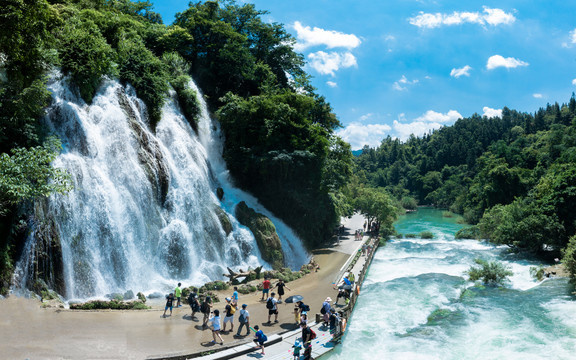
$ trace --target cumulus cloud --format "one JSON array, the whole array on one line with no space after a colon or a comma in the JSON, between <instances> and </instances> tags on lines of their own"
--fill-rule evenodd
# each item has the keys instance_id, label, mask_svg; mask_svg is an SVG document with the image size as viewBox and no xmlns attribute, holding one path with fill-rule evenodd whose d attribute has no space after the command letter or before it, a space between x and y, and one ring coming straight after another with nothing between
<instances>
[{"instance_id":1,"label":"cumulus cloud","mask_svg":"<svg viewBox=\"0 0 576 360\"><path fill-rule=\"evenodd\" d=\"M543 96L542 94L538 93L534 93L533 96L535 98L542 98Z\"/></svg>"},{"instance_id":2,"label":"cumulus cloud","mask_svg":"<svg viewBox=\"0 0 576 360\"><path fill-rule=\"evenodd\" d=\"M355 122L350 124L346 127L337 131L337 135L350 144L353 150L357 150L362 148L366 145L373 147L379 146L381 142L389 133L392 129L389 125L383 124L362 124L358 122Z\"/></svg>"},{"instance_id":3,"label":"cumulus cloud","mask_svg":"<svg viewBox=\"0 0 576 360\"><path fill-rule=\"evenodd\" d=\"M350 50L357 47L361 44L361 40L353 34L346 34L341 32L330 30L321 29L316 27L312 28L309 26L304 26L298 21L293 23L293 27L296 31L297 35L296 36L297 42L294 48L298 51L302 51L310 47L323 45L330 49L342 47Z\"/></svg>"},{"instance_id":4,"label":"cumulus cloud","mask_svg":"<svg viewBox=\"0 0 576 360\"><path fill-rule=\"evenodd\" d=\"M576 44L576 29L574 29L574 30L570 32L570 40L572 44Z\"/></svg>"},{"instance_id":5,"label":"cumulus cloud","mask_svg":"<svg viewBox=\"0 0 576 360\"><path fill-rule=\"evenodd\" d=\"M331 81L327 81L326 84L330 87L334 88L338 86L339 85L335 82Z\"/></svg>"},{"instance_id":6,"label":"cumulus cloud","mask_svg":"<svg viewBox=\"0 0 576 360\"><path fill-rule=\"evenodd\" d=\"M501 117L502 113L502 109L494 109L487 107L483 107L483 112L484 110L483 116L485 116L489 118L497 117Z\"/></svg>"},{"instance_id":7,"label":"cumulus cloud","mask_svg":"<svg viewBox=\"0 0 576 360\"><path fill-rule=\"evenodd\" d=\"M419 82L420 81L416 79L411 81L407 79L405 75L402 75L401 79L400 79L393 84L393 89L400 91L402 91L407 90L407 86L415 84Z\"/></svg>"},{"instance_id":8,"label":"cumulus cloud","mask_svg":"<svg viewBox=\"0 0 576 360\"><path fill-rule=\"evenodd\" d=\"M463 117L460 113L454 110L451 110L444 114L430 110L429 110L424 114L414 120L417 122L436 122L440 123L453 122Z\"/></svg>"},{"instance_id":9,"label":"cumulus cloud","mask_svg":"<svg viewBox=\"0 0 576 360\"><path fill-rule=\"evenodd\" d=\"M325 75L329 74L333 76L335 75L335 71L337 71L342 68L357 67L356 59L353 54L349 52L343 53L333 52L327 53L323 51L317 51L319 52L312 53L308 55L309 62L310 66L320 73Z\"/></svg>"},{"instance_id":10,"label":"cumulus cloud","mask_svg":"<svg viewBox=\"0 0 576 360\"><path fill-rule=\"evenodd\" d=\"M408 19L411 24L418 27L433 28L444 26L459 25L464 23L468 23L484 25L488 24L494 26L513 23L516 19L511 13L507 13L501 9L495 9L484 7L482 12L453 12L452 14L436 13L427 13L421 12L416 16Z\"/></svg>"},{"instance_id":11,"label":"cumulus cloud","mask_svg":"<svg viewBox=\"0 0 576 360\"><path fill-rule=\"evenodd\" d=\"M462 76L470 76L470 71L472 68L468 65L463 66L465 67L459 68L453 68L451 71L450 76L457 78L461 77Z\"/></svg>"},{"instance_id":12,"label":"cumulus cloud","mask_svg":"<svg viewBox=\"0 0 576 360\"><path fill-rule=\"evenodd\" d=\"M492 55L488 60L486 66L488 70L492 70L499 67L511 68L515 68L521 66L528 66L529 63L510 57L506 58L500 55Z\"/></svg>"},{"instance_id":13,"label":"cumulus cloud","mask_svg":"<svg viewBox=\"0 0 576 360\"><path fill-rule=\"evenodd\" d=\"M576 79L573 79L572 82L573 85L576 85Z\"/></svg>"}]
</instances>

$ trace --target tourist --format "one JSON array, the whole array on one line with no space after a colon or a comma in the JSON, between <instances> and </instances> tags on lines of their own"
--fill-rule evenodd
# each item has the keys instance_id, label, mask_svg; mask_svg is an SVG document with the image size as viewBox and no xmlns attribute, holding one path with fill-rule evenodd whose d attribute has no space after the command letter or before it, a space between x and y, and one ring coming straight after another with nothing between
<instances>
[{"instance_id":1,"label":"tourist","mask_svg":"<svg viewBox=\"0 0 576 360\"><path fill-rule=\"evenodd\" d=\"M217 336L220 340L220 345L224 344L223 343L223 339L220 334L221 324L220 326L220 321L219 310L215 309L212 313L214 315L210 317L210 320L212 328L213 341L210 343L214 344L217 342L216 338Z\"/></svg>"},{"instance_id":2,"label":"tourist","mask_svg":"<svg viewBox=\"0 0 576 360\"><path fill-rule=\"evenodd\" d=\"M234 317L235 309L231 304L231 298L227 297L229 298L224 299L226 300L225 313L223 329L224 330L221 331L226 332L227 323L230 322L231 325L230 332L233 332L234 324L233 319L234 321Z\"/></svg>"},{"instance_id":3,"label":"tourist","mask_svg":"<svg viewBox=\"0 0 576 360\"><path fill-rule=\"evenodd\" d=\"M301 316L299 307L297 306L295 306L294 309L294 320L297 325L300 324L301 320Z\"/></svg>"},{"instance_id":4,"label":"tourist","mask_svg":"<svg viewBox=\"0 0 576 360\"><path fill-rule=\"evenodd\" d=\"M163 317L166 317L166 312L169 307L170 310L170 316L172 316L173 303L174 299L174 295L175 294L171 293L167 296L166 297L166 303L164 312Z\"/></svg>"},{"instance_id":5,"label":"tourist","mask_svg":"<svg viewBox=\"0 0 576 360\"><path fill-rule=\"evenodd\" d=\"M307 323L303 322L301 324L302 331L302 335L301 342L302 340L303 347L305 350L304 355L304 359L311 359L312 349L312 340L316 338L316 335L313 330L309 327Z\"/></svg>"},{"instance_id":6,"label":"tourist","mask_svg":"<svg viewBox=\"0 0 576 360\"><path fill-rule=\"evenodd\" d=\"M321 314L323 315L324 326L328 326L329 319L330 315L331 305L332 299L329 297L327 297L323 303L322 306L321 310Z\"/></svg>"},{"instance_id":7,"label":"tourist","mask_svg":"<svg viewBox=\"0 0 576 360\"><path fill-rule=\"evenodd\" d=\"M191 308L192 313L190 317L195 318L195 313L199 312L200 310L200 304L198 301L197 293L191 292L188 298L188 302Z\"/></svg>"},{"instance_id":8,"label":"tourist","mask_svg":"<svg viewBox=\"0 0 576 360\"><path fill-rule=\"evenodd\" d=\"M362 246L362 256L366 256L367 254L367 247L366 243L363 243Z\"/></svg>"},{"instance_id":9,"label":"tourist","mask_svg":"<svg viewBox=\"0 0 576 360\"><path fill-rule=\"evenodd\" d=\"M330 335L331 333L333 339L337 337L337 331L336 331L338 327L340 319L337 312L332 308L330 311L329 319L329 323Z\"/></svg>"},{"instance_id":10,"label":"tourist","mask_svg":"<svg viewBox=\"0 0 576 360\"><path fill-rule=\"evenodd\" d=\"M206 295L206 297L202 303L200 309L203 315L204 315L203 320L203 327L207 327L207 325L211 311L211 309L213 305L210 297Z\"/></svg>"},{"instance_id":11,"label":"tourist","mask_svg":"<svg viewBox=\"0 0 576 360\"><path fill-rule=\"evenodd\" d=\"M300 356L300 351L302 348L301 342L297 340L296 340L293 346L293 360L299 360Z\"/></svg>"},{"instance_id":12,"label":"tourist","mask_svg":"<svg viewBox=\"0 0 576 360\"><path fill-rule=\"evenodd\" d=\"M270 297L267 300L266 306L269 311L268 312L268 323L272 322L271 321L271 316L275 314L275 321L273 322L277 323L278 321L278 307L277 309L278 300L274 298L275 294L276 293L272 292Z\"/></svg>"},{"instance_id":13,"label":"tourist","mask_svg":"<svg viewBox=\"0 0 576 360\"><path fill-rule=\"evenodd\" d=\"M175 289L174 294L177 300L177 304L176 307L181 307L181 297L182 291L180 287L181 285L181 283L178 283L178 285Z\"/></svg>"},{"instance_id":14,"label":"tourist","mask_svg":"<svg viewBox=\"0 0 576 360\"><path fill-rule=\"evenodd\" d=\"M264 280L262 283L262 296L261 301L264 301L265 297L268 298L269 291L271 283L266 276Z\"/></svg>"},{"instance_id":15,"label":"tourist","mask_svg":"<svg viewBox=\"0 0 576 360\"><path fill-rule=\"evenodd\" d=\"M249 335L250 331L249 324L250 315L247 309L247 304L243 304L241 309L239 313L239 325L238 330L236 335L241 337L241 331L244 326L246 327L246 336Z\"/></svg>"},{"instance_id":16,"label":"tourist","mask_svg":"<svg viewBox=\"0 0 576 360\"><path fill-rule=\"evenodd\" d=\"M238 301L239 297L238 293L238 289L235 285L234 290L234 291L231 297L232 301L232 305L237 308L238 306Z\"/></svg>"},{"instance_id":17,"label":"tourist","mask_svg":"<svg viewBox=\"0 0 576 360\"><path fill-rule=\"evenodd\" d=\"M262 330L260 330L258 325L257 324L254 328L255 332L256 331L255 335L255 339L253 340L256 344L258 346L255 348L261 348L262 352L260 353L265 356L264 348L264 344L267 339L266 335L264 334Z\"/></svg>"},{"instance_id":18,"label":"tourist","mask_svg":"<svg viewBox=\"0 0 576 360\"><path fill-rule=\"evenodd\" d=\"M282 303L282 297L285 293L284 288L290 290L290 288L288 288L282 279L279 279L278 283L274 286L278 288L278 303Z\"/></svg>"}]
</instances>

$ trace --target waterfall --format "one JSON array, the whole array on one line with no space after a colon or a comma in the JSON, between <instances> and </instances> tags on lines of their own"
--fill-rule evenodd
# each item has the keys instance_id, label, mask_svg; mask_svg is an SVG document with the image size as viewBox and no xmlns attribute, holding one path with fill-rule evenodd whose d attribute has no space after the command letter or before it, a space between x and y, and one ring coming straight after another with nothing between
<instances>
[{"instance_id":1,"label":"waterfall","mask_svg":"<svg viewBox=\"0 0 576 360\"><path fill-rule=\"evenodd\" d=\"M290 267L297 268L308 260L308 255L298 238L283 224L273 217L253 197L233 187L221 156L222 148L221 136L217 124L209 117L205 103L201 101L202 112L199 123L199 134L195 133L180 111L172 96L163 107L162 117L154 132L149 129L145 114L146 108L133 89L114 80L106 80L89 106L68 87L66 79L52 78L48 85L54 99L46 118L47 127L62 140L63 151L53 165L65 169L71 174L74 190L67 194L50 196L47 212L53 217L61 245L67 299L96 297L129 289L146 292L171 290L179 280L186 285L198 285L211 280L221 279L226 267L248 269L264 264L252 233L234 219L234 207L241 201L270 217L277 226ZM220 219L227 216L232 228L228 235ZM217 187L223 187L225 194L222 203L215 194ZM24 268L32 261L24 257L17 266Z\"/></svg>"}]
</instances>

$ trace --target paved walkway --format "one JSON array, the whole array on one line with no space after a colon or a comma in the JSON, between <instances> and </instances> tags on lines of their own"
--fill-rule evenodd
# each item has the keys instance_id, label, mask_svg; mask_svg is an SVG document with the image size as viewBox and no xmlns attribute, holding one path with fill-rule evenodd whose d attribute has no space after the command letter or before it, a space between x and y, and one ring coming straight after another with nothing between
<instances>
[{"instance_id":1,"label":"paved walkway","mask_svg":"<svg viewBox=\"0 0 576 360\"><path fill-rule=\"evenodd\" d=\"M236 359L259 359L278 360L282 359L293 360L293 344L302 337L300 328L280 334L268 335L268 339L265 350L265 355L261 354L260 349L256 349L251 337L247 343L241 345L208 355L200 357L200 359L211 360ZM354 236L355 230L362 228L364 219L361 215L356 215L342 223L345 225L345 232L339 243L334 249L351 255L349 260L344 264L335 278L333 283L337 284L348 271L352 262L360 250L362 245L370 237L364 236L363 241L355 241ZM317 334L317 338L313 341L312 348L312 357L315 359L334 349L336 344L330 340L333 340L328 328L314 322L312 315L310 325ZM372 257L360 256L350 271L354 274L355 278L360 280L361 271L365 268L366 262ZM341 303L335 307L340 308L345 305Z\"/></svg>"}]
</instances>

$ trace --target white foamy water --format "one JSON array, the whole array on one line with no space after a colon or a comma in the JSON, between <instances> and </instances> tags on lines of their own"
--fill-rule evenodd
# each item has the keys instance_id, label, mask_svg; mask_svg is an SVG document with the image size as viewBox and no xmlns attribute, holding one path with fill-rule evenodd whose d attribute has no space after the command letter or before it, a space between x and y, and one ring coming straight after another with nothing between
<instances>
[{"instance_id":1,"label":"white foamy water","mask_svg":"<svg viewBox=\"0 0 576 360\"><path fill-rule=\"evenodd\" d=\"M402 219L398 225L402 233L417 233L426 229L430 222L436 239L394 239L379 249L371 266L342 345L322 359L397 359L401 360L440 359L574 359L576 351L576 322L573 315L576 310L572 287L565 278L538 282L530 277L529 268L540 264L533 261L522 260L505 252L505 247L496 247L484 242L465 240L454 240L453 235L460 226L436 215L435 210L423 209L420 214ZM474 288L463 273L472 266L476 258L500 261L511 268L514 274L506 288Z\"/></svg>"}]
</instances>

